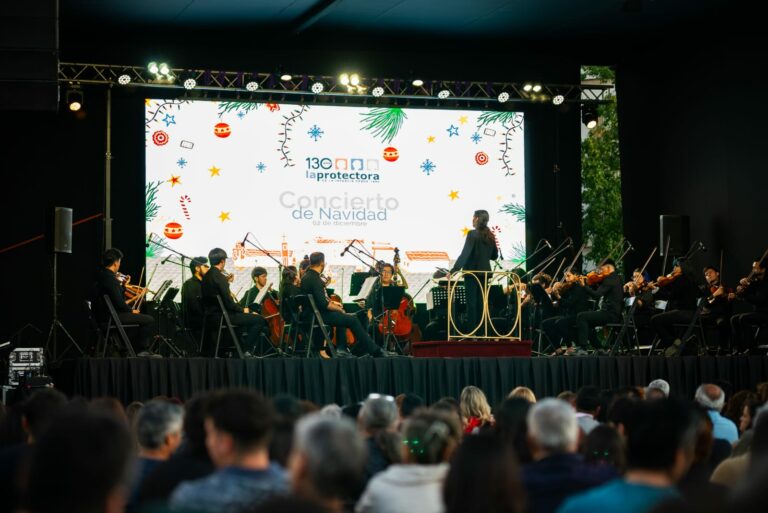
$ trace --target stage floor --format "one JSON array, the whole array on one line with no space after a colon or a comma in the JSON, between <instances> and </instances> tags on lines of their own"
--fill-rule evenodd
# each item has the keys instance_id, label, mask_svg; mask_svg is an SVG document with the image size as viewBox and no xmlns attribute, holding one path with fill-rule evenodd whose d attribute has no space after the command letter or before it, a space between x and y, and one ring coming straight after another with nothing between
<instances>
[{"instance_id":1,"label":"stage floor","mask_svg":"<svg viewBox=\"0 0 768 513\"><path fill-rule=\"evenodd\" d=\"M371 392L394 394L412 391L431 403L444 396L457 397L464 386L475 385L484 390L493 406L518 385L532 387L538 397L555 395L565 390L575 391L587 383L605 389L648 384L652 379L663 378L669 382L674 395L692 398L697 386L703 382L728 381L735 390L750 388L768 379L768 356L697 357L668 358L660 357L625 357L487 358L410 358L406 357L329 360L296 358L238 359L172 358L159 359L141 358L83 359L68 361L53 373L55 384L66 393L91 398L105 396L116 397L126 404L132 401L145 401L155 396L162 395L185 399L200 391L226 387L248 387L260 390L269 395L288 393L321 405L329 403L346 404L363 399Z\"/></svg>"}]
</instances>

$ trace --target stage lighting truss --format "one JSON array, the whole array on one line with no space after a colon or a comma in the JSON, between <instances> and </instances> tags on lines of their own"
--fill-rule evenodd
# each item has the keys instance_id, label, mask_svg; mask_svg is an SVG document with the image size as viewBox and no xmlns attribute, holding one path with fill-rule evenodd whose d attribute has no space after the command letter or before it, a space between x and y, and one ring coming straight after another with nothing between
<instances>
[{"instance_id":1,"label":"stage lighting truss","mask_svg":"<svg viewBox=\"0 0 768 513\"><path fill-rule=\"evenodd\" d=\"M255 99L277 94L289 101L317 101L321 98L343 97L345 102L386 104L403 100L412 105L436 105L465 108L478 103L489 109L503 102L508 109L510 104L535 103L562 97L562 103L585 104L597 104L609 103L614 84L559 84L467 81L426 81L415 89L411 80L365 77L349 72L343 81L339 76L307 76L302 80L283 81L273 73L262 73L168 68L167 75L173 77L184 77L184 81L159 81L156 73L150 72L146 66L102 65L64 62L59 64L58 80L63 83L78 82L82 84L96 84L162 88L169 91L182 90L194 80L196 90L215 92L219 97L226 98L247 95ZM316 91L323 85L322 96ZM526 84L531 90L525 92ZM307 100L307 93L313 100Z\"/></svg>"}]
</instances>

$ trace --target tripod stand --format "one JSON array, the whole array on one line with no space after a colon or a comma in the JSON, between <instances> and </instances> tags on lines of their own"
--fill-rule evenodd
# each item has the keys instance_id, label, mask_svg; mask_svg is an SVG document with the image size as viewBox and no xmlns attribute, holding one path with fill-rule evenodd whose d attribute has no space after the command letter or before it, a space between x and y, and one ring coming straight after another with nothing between
<instances>
[{"instance_id":1,"label":"tripod stand","mask_svg":"<svg viewBox=\"0 0 768 513\"><path fill-rule=\"evenodd\" d=\"M72 346L79 352L80 356L84 356L84 352L58 318L58 259L58 252L53 252L53 303L52 320L45 347L45 352L48 358L51 363L58 363ZM67 346L59 355L58 350L58 332L59 330L68 338L71 345Z\"/></svg>"}]
</instances>

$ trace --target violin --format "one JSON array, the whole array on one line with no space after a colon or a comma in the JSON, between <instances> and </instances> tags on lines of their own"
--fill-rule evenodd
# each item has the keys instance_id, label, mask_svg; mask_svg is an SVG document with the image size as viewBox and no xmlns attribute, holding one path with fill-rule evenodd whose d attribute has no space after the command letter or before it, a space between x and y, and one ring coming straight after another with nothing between
<instances>
[{"instance_id":1,"label":"violin","mask_svg":"<svg viewBox=\"0 0 768 513\"><path fill-rule=\"evenodd\" d=\"M683 274L681 268L675 268L672 272L664 276L659 277L656 281L649 283L647 288L666 287L672 283Z\"/></svg>"},{"instance_id":2,"label":"violin","mask_svg":"<svg viewBox=\"0 0 768 513\"><path fill-rule=\"evenodd\" d=\"M607 272L603 272L600 270L592 271L581 277L583 283L586 283L586 285L594 285L600 283L608 276L614 272L612 271Z\"/></svg>"},{"instance_id":3,"label":"violin","mask_svg":"<svg viewBox=\"0 0 768 513\"><path fill-rule=\"evenodd\" d=\"M142 287L138 285L134 285L130 284L131 276L117 272L115 274L118 281L123 288L126 304L132 305L136 305L138 300L145 295L147 291L147 287Z\"/></svg>"}]
</instances>

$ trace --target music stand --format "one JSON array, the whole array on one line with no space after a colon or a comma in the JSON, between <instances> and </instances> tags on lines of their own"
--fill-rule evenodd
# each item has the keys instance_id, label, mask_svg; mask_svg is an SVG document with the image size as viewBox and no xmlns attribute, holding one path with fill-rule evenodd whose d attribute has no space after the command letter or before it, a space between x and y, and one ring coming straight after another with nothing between
<instances>
[{"instance_id":1,"label":"music stand","mask_svg":"<svg viewBox=\"0 0 768 513\"><path fill-rule=\"evenodd\" d=\"M386 287L380 287L381 300L383 309L382 317L386 318L386 328L383 333L384 337L384 347L388 348L390 343L394 340L394 345L402 355L402 348L399 341L392 331L393 327L391 317L391 310L398 310L406 288L399 286L388 286Z\"/></svg>"},{"instance_id":2,"label":"music stand","mask_svg":"<svg viewBox=\"0 0 768 513\"><path fill-rule=\"evenodd\" d=\"M554 312L555 306L550 297L539 283L531 284L529 288L534 300L534 305L536 309L533 313L534 321L539 310L541 311L543 321L543 314L547 312ZM538 333L538 350L535 352L540 356L545 354L542 351L542 337L544 334L539 324L539 328L534 328ZM548 342L552 345L551 341Z\"/></svg>"},{"instance_id":3,"label":"music stand","mask_svg":"<svg viewBox=\"0 0 768 513\"><path fill-rule=\"evenodd\" d=\"M177 331L179 327L178 316L174 300L180 289L173 287L166 287L165 291L157 308L158 313L170 319L174 325L174 331ZM159 353L163 345L166 345L170 353L178 357L184 356L184 352L169 338L158 334L154 341L157 347L152 348L152 352ZM153 300L159 296L159 291L153 298Z\"/></svg>"},{"instance_id":4,"label":"music stand","mask_svg":"<svg viewBox=\"0 0 768 513\"><path fill-rule=\"evenodd\" d=\"M355 272L351 275L350 288L350 296L358 296L361 289L366 279L372 275L368 272Z\"/></svg>"}]
</instances>

